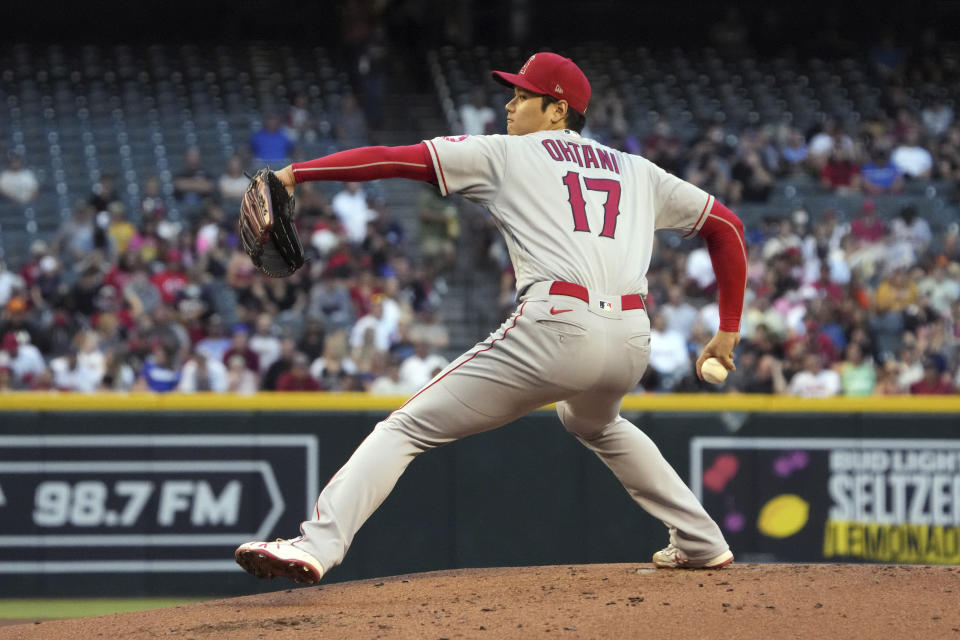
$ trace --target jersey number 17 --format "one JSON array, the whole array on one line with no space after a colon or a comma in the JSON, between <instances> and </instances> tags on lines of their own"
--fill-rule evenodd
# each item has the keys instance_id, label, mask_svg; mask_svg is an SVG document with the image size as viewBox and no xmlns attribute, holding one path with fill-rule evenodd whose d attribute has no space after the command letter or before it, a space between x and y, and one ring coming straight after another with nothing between
<instances>
[{"instance_id":1,"label":"jersey number 17","mask_svg":"<svg viewBox=\"0 0 960 640\"><path fill-rule=\"evenodd\" d=\"M607 193L607 197L604 204L604 223L599 236L614 239L618 215L620 215L619 207L621 194L621 185L619 181L607 179L584 178L583 183L588 190ZM569 200L574 220L574 231L590 232L586 211L586 206L581 185L580 174L571 170L564 176L562 180L568 191Z\"/></svg>"}]
</instances>

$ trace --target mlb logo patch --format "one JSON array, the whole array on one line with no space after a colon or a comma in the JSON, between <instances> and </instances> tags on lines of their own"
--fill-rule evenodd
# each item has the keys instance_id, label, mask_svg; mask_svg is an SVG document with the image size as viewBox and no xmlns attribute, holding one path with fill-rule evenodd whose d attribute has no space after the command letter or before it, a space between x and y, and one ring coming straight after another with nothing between
<instances>
[{"instance_id":1,"label":"mlb logo patch","mask_svg":"<svg viewBox=\"0 0 960 640\"><path fill-rule=\"evenodd\" d=\"M602 301L598 301L599 306L601 310L608 311L613 311L614 307L613 303L608 302Z\"/></svg>"}]
</instances>

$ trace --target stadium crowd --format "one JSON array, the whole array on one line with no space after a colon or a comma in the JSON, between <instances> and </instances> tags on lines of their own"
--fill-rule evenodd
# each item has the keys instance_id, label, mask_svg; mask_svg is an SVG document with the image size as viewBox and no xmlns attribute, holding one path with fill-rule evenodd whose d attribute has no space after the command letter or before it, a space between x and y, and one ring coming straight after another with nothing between
<instances>
[{"instance_id":1,"label":"stadium crowd","mask_svg":"<svg viewBox=\"0 0 960 640\"><path fill-rule=\"evenodd\" d=\"M348 185L330 201L308 185L298 192L299 222L314 260L290 279L269 279L260 275L237 244L226 188L216 203L205 206L190 230L170 222L148 195L139 227L128 221L123 207L106 187L78 206L51 242L35 241L30 259L17 270L0 269L0 297L4 307L0 323L0 389L56 389L78 391L147 389L152 391L363 390L401 394L414 391L447 362L436 353L447 345L447 331L436 319L437 302L430 273L404 257L402 229L390 220L383 205L371 207L359 185ZM351 226L351 215L364 217L359 234Z\"/></svg>"},{"instance_id":2,"label":"stadium crowd","mask_svg":"<svg viewBox=\"0 0 960 640\"><path fill-rule=\"evenodd\" d=\"M748 231L748 282L736 371L722 388L748 393L783 393L807 397L909 393L920 394L955 393L960 385L960 254L956 229L952 229L935 249L928 224L908 206L888 223L880 220L873 200L866 200L860 214L850 223L842 223L832 210L813 223L802 209L785 219L769 219L766 226ZM718 327L713 270L705 247L697 246L687 253L682 245L661 242L651 274L652 356L644 386L651 389L680 391L711 389L694 378L691 363Z\"/></svg>"},{"instance_id":3,"label":"stadium crowd","mask_svg":"<svg viewBox=\"0 0 960 640\"><path fill-rule=\"evenodd\" d=\"M439 320L439 304L431 265L410 262L401 225L391 219L385 202L366 193L360 184L345 184L331 199L308 183L297 191L298 224L312 262L290 279L270 279L258 274L238 244L233 217L248 181L243 172L247 166L290 161L297 141L311 135L315 122L299 99L289 110L285 128L273 114L251 138L248 152L231 158L219 176L208 170L196 147L188 150L174 179L176 205L187 214L177 223L169 217L155 177L145 181L140 210L130 215L117 192L113 177L105 173L52 238L34 241L25 265L0 265L0 389L81 391L116 390L255 392L259 390L304 391L354 390L388 394L411 394L448 363L439 353L449 344L447 330ZM354 100L347 99L336 135L341 144L363 144L366 129ZM7 180L0 176L0 184L31 185L30 179ZM18 158L11 157L8 170L24 173Z\"/></svg>"},{"instance_id":4,"label":"stadium crowd","mask_svg":"<svg viewBox=\"0 0 960 640\"><path fill-rule=\"evenodd\" d=\"M511 306L515 287L504 251L488 222L458 240L458 225L483 220L462 201L445 202L427 189L417 204L421 233L416 251L384 201L357 184L344 184L332 198L310 183L297 188L298 224L311 260L304 269L288 279L269 279L257 273L237 243L233 216L246 183L242 170L262 158L286 162L311 127L310 104L299 99L288 111L285 128L279 117L268 117L246 153L232 158L219 176L209 172L195 149L188 150L174 182L183 222L169 220L155 180L144 182L141 210L130 215L105 174L53 237L33 244L26 264L0 266L0 389L91 391L361 391L410 395L447 364L448 331L443 321L437 277L455 267L457 246L472 242L491 278L501 277L501 305ZM783 122L731 131L720 123L705 123L698 139L681 141L664 119L646 136L632 136L615 90L598 94L584 134L644 156L730 203L766 203L777 180L805 180L823 191L870 195L852 219L833 209L815 217L803 209L769 212L763 225L748 228L749 281L736 371L721 388L704 385L692 373L697 353L719 327L712 265L704 246L661 235L649 275L649 306L653 329L651 363L640 387L653 392L716 390L807 396L956 393L960 385L960 245L956 223L936 237L914 207L884 211L884 196L930 180L953 183L960 177L960 129L950 104L932 95L918 112L893 80L887 82L878 109L852 129L839 118L825 118L815 130L801 131ZM36 180L13 155L0 177L1 196L24 203L36 192ZM364 115L354 102L338 127L347 145L363 144ZM491 125L480 99L466 111L482 131Z\"/></svg>"}]
</instances>

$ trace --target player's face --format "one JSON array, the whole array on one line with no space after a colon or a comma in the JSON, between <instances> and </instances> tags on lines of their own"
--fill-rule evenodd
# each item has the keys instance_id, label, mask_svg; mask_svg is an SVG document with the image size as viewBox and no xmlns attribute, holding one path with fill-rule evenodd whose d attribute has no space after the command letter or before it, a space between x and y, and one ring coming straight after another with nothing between
<instances>
[{"instance_id":1,"label":"player's face","mask_svg":"<svg viewBox=\"0 0 960 640\"><path fill-rule=\"evenodd\" d=\"M514 97L505 106L507 113L507 134L512 135L523 135L534 132L553 128L550 118L550 108L545 113L541 108L542 101L539 94L535 94L519 87L514 87Z\"/></svg>"}]
</instances>

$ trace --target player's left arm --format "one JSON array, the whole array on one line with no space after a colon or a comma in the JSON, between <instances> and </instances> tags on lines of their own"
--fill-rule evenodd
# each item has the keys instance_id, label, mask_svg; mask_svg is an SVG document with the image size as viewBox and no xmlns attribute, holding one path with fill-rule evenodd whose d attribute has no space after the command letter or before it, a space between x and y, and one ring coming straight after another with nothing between
<instances>
[{"instance_id":1,"label":"player's left arm","mask_svg":"<svg viewBox=\"0 0 960 640\"><path fill-rule=\"evenodd\" d=\"M712 204L697 234L704 238L711 259L718 285L718 301L720 321L719 330L704 348L696 363L696 373L702 380L701 367L704 361L712 356L718 358L728 370L734 371L733 351L740 339L740 326L746 285L747 267L747 254L745 245L743 224L733 212L714 198Z\"/></svg>"},{"instance_id":2,"label":"player's left arm","mask_svg":"<svg viewBox=\"0 0 960 640\"><path fill-rule=\"evenodd\" d=\"M390 178L404 178L437 184L437 178L425 142L413 145L392 147L382 146L362 147L339 152L302 163L294 163L274 172L291 194L296 184L307 181L332 181L359 182Z\"/></svg>"}]
</instances>

